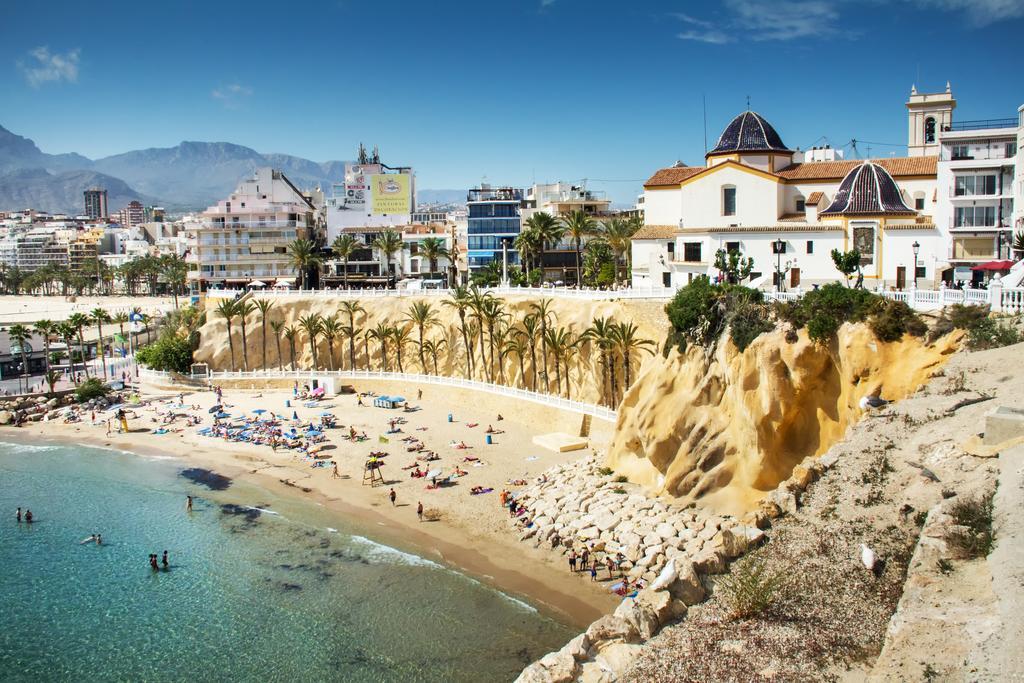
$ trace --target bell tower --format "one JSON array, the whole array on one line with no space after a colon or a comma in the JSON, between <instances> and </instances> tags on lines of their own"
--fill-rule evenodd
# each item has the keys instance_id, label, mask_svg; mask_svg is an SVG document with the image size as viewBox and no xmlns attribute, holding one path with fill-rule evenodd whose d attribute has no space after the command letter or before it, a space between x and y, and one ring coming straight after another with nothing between
<instances>
[{"instance_id":1,"label":"bell tower","mask_svg":"<svg viewBox=\"0 0 1024 683\"><path fill-rule=\"evenodd\" d=\"M945 91L940 93L918 93L916 86L912 86L910 97L906 104L908 112L908 157L928 156L937 156L939 152L939 136L952 122L952 113L956 106L956 101L952 95L950 83L947 82Z\"/></svg>"}]
</instances>

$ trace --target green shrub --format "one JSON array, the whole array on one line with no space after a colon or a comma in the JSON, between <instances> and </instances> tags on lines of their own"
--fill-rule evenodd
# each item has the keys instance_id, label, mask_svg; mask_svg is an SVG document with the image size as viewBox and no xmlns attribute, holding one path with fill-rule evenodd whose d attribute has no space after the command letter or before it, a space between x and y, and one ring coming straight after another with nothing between
<instances>
[{"instance_id":1,"label":"green shrub","mask_svg":"<svg viewBox=\"0 0 1024 683\"><path fill-rule=\"evenodd\" d=\"M733 618L744 619L760 615L784 599L789 591L789 574L785 568L769 568L768 562L752 557L746 557L733 564L730 573L719 578L716 583L716 590Z\"/></svg>"},{"instance_id":2,"label":"green shrub","mask_svg":"<svg viewBox=\"0 0 1024 683\"><path fill-rule=\"evenodd\" d=\"M927 326L906 302L879 298L874 305L874 309L869 321L869 325L876 337L885 342L892 342L900 340L906 332L914 336L923 336L927 331Z\"/></svg>"},{"instance_id":3,"label":"green shrub","mask_svg":"<svg viewBox=\"0 0 1024 683\"><path fill-rule=\"evenodd\" d=\"M968 335L968 346L973 350L982 350L1012 345L1022 341L1021 333L1012 325L1000 322L990 317L986 317L972 321L967 329Z\"/></svg>"},{"instance_id":4,"label":"green shrub","mask_svg":"<svg viewBox=\"0 0 1024 683\"><path fill-rule=\"evenodd\" d=\"M186 373L190 371L193 359L191 342L186 338L171 332L163 335L154 342L140 349L137 354L138 361L153 370Z\"/></svg>"},{"instance_id":5,"label":"green shrub","mask_svg":"<svg viewBox=\"0 0 1024 683\"><path fill-rule=\"evenodd\" d=\"M769 310L763 301L763 295L760 291L736 285L725 284L717 285L711 284L707 277L699 277L678 292L665 309L672 327L668 342L683 351L689 342L707 348L713 345L727 327L731 328L730 336L736 346L742 351L760 334L774 328L768 316Z\"/></svg>"},{"instance_id":6,"label":"green shrub","mask_svg":"<svg viewBox=\"0 0 1024 683\"><path fill-rule=\"evenodd\" d=\"M619 475L615 477L613 481L617 483L627 483L629 478L624 475Z\"/></svg>"},{"instance_id":7,"label":"green shrub","mask_svg":"<svg viewBox=\"0 0 1024 683\"><path fill-rule=\"evenodd\" d=\"M93 377L86 380L79 385L75 391L75 400L80 403L88 401L92 399L102 397L109 393L109 387L97 378Z\"/></svg>"},{"instance_id":8,"label":"green shrub","mask_svg":"<svg viewBox=\"0 0 1024 683\"><path fill-rule=\"evenodd\" d=\"M933 341L956 329L968 330L977 323L987 318L989 313L989 307L958 304L953 304L942 309L940 316L933 326L928 336L929 341Z\"/></svg>"},{"instance_id":9,"label":"green shrub","mask_svg":"<svg viewBox=\"0 0 1024 683\"><path fill-rule=\"evenodd\" d=\"M597 470L599 474L604 476L608 476L613 473L613 469L609 467L601 467Z\"/></svg>"},{"instance_id":10,"label":"green shrub","mask_svg":"<svg viewBox=\"0 0 1024 683\"><path fill-rule=\"evenodd\" d=\"M987 557L994 546L995 539L992 527L993 515L993 493L958 500L951 506L949 513L956 526L947 536L947 542L969 558Z\"/></svg>"}]
</instances>

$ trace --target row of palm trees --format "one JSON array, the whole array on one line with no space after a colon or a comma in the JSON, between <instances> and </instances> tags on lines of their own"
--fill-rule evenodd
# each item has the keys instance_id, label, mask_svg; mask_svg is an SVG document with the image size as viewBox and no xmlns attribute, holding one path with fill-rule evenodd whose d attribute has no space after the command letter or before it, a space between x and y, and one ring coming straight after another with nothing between
<instances>
[{"instance_id":1,"label":"row of palm trees","mask_svg":"<svg viewBox=\"0 0 1024 683\"><path fill-rule=\"evenodd\" d=\"M615 218L600 222L584 211L575 211L560 219L545 212L534 213L526 220L514 243L526 271L542 266L546 250L568 238L573 243L575 255L576 283L582 283L582 244L585 237L605 241L614 254L615 272L615 284L619 284L620 264L625 256L626 272L630 267L630 240L642 225L642 219L635 217L628 219Z\"/></svg>"},{"instance_id":2,"label":"row of palm trees","mask_svg":"<svg viewBox=\"0 0 1024 683\"><path fill-rule=\"evenodd\" d=\"M290 265L299 273L301 287L306 289L308 273L317 271L323 264L323 257L316 241L305 239L298 239L289 244ZM376 237L370 246L376 249L383 259L382 265L382 275L387 276L391 271L391 260L406 246L398 232L393 230L385 230ZM344 265L343 279L346 289L348 285L348 261L357 250L367 247L354 236L349 234L342 234L335 239L331 246L331 250L334 256L342 261ZM443 239L436 237L425 237L419 244L419 252L430 264L430 274L437 272L438 262L443 258L451 259L451 255L446 247Z\"/></svg>"},{"instance_id":3,"label":"row of palm trees","mask_svg":"<svg viewBox=\"0 0 1024 683\"><path fill-rule=\"evenodd\" d=\"M85 378L89 379L91 375L86 358L84 331L94 326L97 328L101 356L103 356L104 338L103 326L112 324L118 326L122 339L125 334L125 326L132 319L128 311L119 311L112 314L100 306L87 313L74 313L65 321L57 322L47 319L38 320L32 327L20 324L12 325L7 331L10 342L19 347L22 361L22 376L26 377L28 373L27 342L35 335L42 336L44 347L45 379L49 385L51 393L55 384L61 375L53 369L56 354L51 355L51 342L57 338L66 345L69 367L73 367L72 354L73 343L77 341L79 357L82 361ZM144 313L138 308L133 308L131 313L136 315L148 331L150 316ZM101 362L103 381L108 380L106 364ZM129 336L129 346L133 342Z\"/></svg>"},{"instance_id":4,"label":"row of palm trees","mask_svg":"<svg viewBox=\"0 0 1024 683\"><path fill-rule=\"evenodd\" d=\"M113 268L101 260L92 260L73 270L66 266L46 265L32 271L24 271L16 266L10 267L0 263L0 294L38 293L48 295L60 294L66 296L73 293L80 295L86 292L111 295L119 285L128 295L137 295L144 291L152 295L162 290L171 293L177 306L177 299L186 289L188 266L184 258L175 254L168 254L159 256L146 255Z\"/></svg>"},{"instance_id":5,"label":"row of palm trees","mask_svg":"<svg viewBox=\"0 0 1024 683\"><path fill-rule=\"evenodd\" d=\"M289 324L270 315L276 303L266 299L220 300L214 312L226 323L231 371L236 371L235 322L240 333L242 370L251 370L248 339L254 322L261 328L261 368L268 369L268 325L276 342L278 370L284 370L282 340L288 343L291 370L297 370L297 356L302 344L308 344L311 369L340 369L345 366L347 345L347 369L371 369L375 359L384 371L406 372L407 350L414 346L419 369L425 374L455 372L461 356L464 377L571 397L571 371L583 372L584 362L595 354L597 362L592 364L602 403L615 406L632 380L633 367L643 352L653 353L657 344L641 337L634 322L619 322L607 317L596 317L584 330L558 324L551 299L536 300L518 319L503 299L478 288L457 286L439 306L427 301L413 301L399 320L371 321L367 310L357 301L343 301L336 313L325 315L309 312ZM443 325L440 306L452 309L458 316L457 328ZM443 352L447 363L443 368L440 358Z\"/></svg>"}]
</instances>

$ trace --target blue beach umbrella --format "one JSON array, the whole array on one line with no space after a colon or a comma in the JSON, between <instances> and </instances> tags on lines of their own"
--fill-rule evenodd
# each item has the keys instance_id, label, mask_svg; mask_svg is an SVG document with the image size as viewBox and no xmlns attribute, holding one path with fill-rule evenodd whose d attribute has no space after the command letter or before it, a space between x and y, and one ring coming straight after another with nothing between
<instances>
[{"instance_id":1,"label":"blue beach umbrella","mask_svg":"<svg viewBox=\"0 0 1024 683\"><path fill-rule=\"evenodd\" d=\"M267 410L265 409L260 408L258 409L254 409L251 413L259 415L267 412Z\"/></svg>"},{"instance_id":2,"label":"blue beach umbrella","mask_svg":"<svg viewBox=\"0 0 1024 683\"><path fill-rule=\"evenodd\" d=\"M298 414L297 416L297 411L293 411L293 418L291 418L295 421L298 421L299 419Z\"/></svg>"},{"instance_id":3,"label":"blue beach umbrella","mask_svg":"<svg viewBox=\"0 0 1024 683\"><path fill-rule=\"evenodd\" d=\"M231 417L231 415L227 413L222 412L215 415L215 418L221 419L225 419Z\"/></svg>"}]
</instances>

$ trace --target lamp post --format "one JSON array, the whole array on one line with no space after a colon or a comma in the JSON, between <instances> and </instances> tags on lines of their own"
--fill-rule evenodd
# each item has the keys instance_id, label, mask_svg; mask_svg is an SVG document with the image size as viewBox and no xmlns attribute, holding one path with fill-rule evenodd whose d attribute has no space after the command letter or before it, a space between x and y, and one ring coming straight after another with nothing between
<instances>
[{"instance_id":1,"label":"lamp post","mask_svg":"<svg viewBox=\"0 0 1024 683\"><path fill-rule=\"evenodd\" d=\"M776 286L777 290L782 291L783 287L783 281L781 272L781 256L785 248L785 241L780 238L772 243L777 257L776 278Z\"/></svg>"},{"instance_id":2,"label":"lamp post","mask_svg":"<svg viewBox=\"0 0 1024 683\"><path fill-rule=\"evenodd\" d=\"M508 238L502 238L502 280L501 285L506 288L509 286L508 275Z\"/></svg>"},{"instance_id":3,"label":"lamp post","mask_svg":"<svg viewBox=\"0 0 1024 683\"><path fill-rule=\"evenodd\" d=\"M912 267L912 276L913 288L917 289L917 268L918 256L920 249L920 244L915 240L912 245L913 258Z\"/></svg>"}]
</instances>

